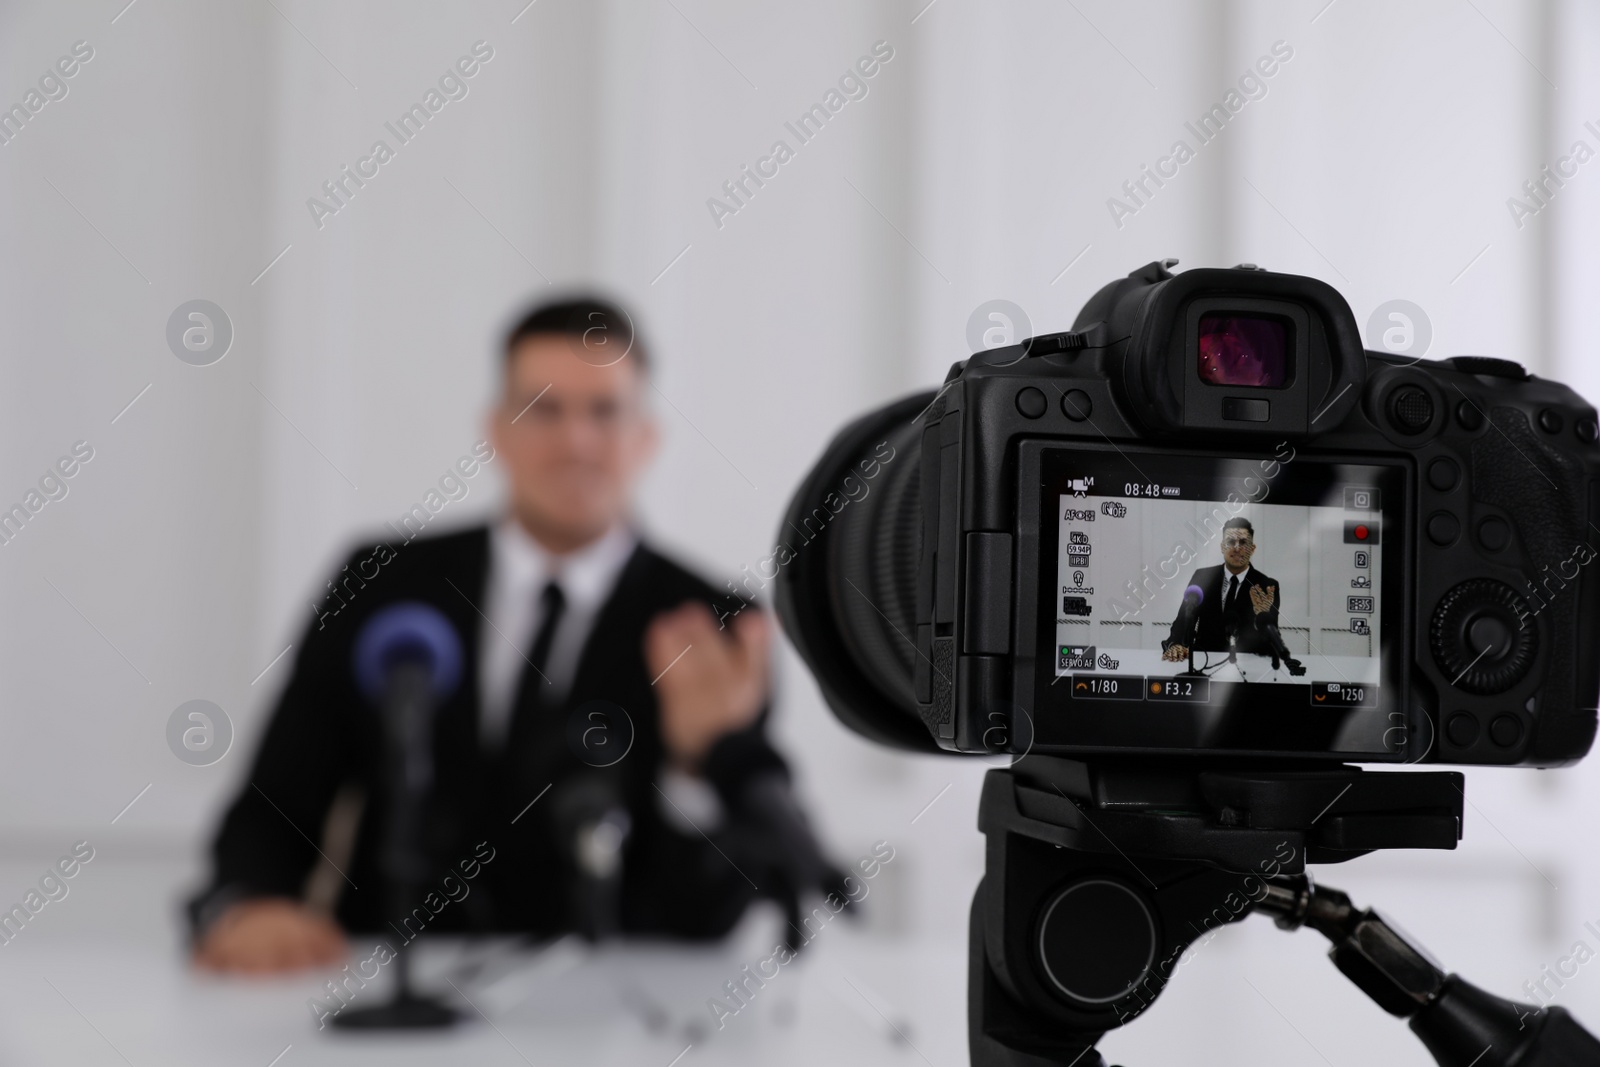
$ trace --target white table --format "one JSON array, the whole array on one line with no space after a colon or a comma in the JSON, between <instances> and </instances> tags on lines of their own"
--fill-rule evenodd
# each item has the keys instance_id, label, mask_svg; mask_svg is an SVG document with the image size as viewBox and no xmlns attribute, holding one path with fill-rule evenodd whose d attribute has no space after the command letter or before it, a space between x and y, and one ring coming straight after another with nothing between
<instances>
[{"instance_id":1,"label":"white table","mask_svg":"<svg viewBox=\"0 0 1600 1067\"><path fill-rule=\"evenodd\" d=\"M810 955L783 969L719 1032L706 1005L739 970L769 954L777 925L776 913L752 914L726 944L709 948L639 945L528 958L498 981L457 981L480 1015L441 979L477 947L450 940L417 946L420 983L448 994L472 1018L446 1033L378 1036L319 1030L307 1002L331 973L270 980L219 979L194 972L179 951L175 907L195 873L168 862L122 861L103 854L13 942L0 947L0 1067L311 1067L316 1064L455 1067L603 1065L709 1067L723 1064L958 1067L966 1064L966 927L962 915L971 887L916 879L917 891L951 898L939 923L900 937L872 934L833 919L816 938ZM1148 1015L1101 1042L1109 1061L1133 1067L1204 1067L1259 1063L1364 1063L1420 1067L1432 1061L1401 1023L1381 1013L1331 967L1314 935L1284 935L1262 919L1226 929L1195 952ZM1518 874L1517 863L1467 864L1464 856L1381 857L1339 870L1336 883L1395 910L1428 942L1493 992L1514 996L1518 976L1535 973L1547 954L1516 922L1481 926L1484 914L1513 915L1521 881L1495 882L1492 871ZM1600 986L1587 971L1566 1002L1587 1019L1600 1019ZM14 892L42 869L40 859L0 861L0 883ZM1411 874L1398 880L1375 871L1387 863ZM383 991L374 984L353 1003L375 1002ZM357 940L358 959L372 947Z\"/></svg>"},{"instance_id":2,"label":"white table","mask_svg":"<svg viewBox=\"0 0 1600 1067\"><path fill-rule=\"evenodd\" d=\"M172 950L35 936L32 929L0 953L0 1064L295 1067L373 1064L621 1064L655 1067L732 1064L965 1064L964 995L964 937L928 954L888 949L834 921L817 936L813 955L783 967L718 1029L707 1004L739 970L771 953L771 915L745 923L732 943L711 948L638 944L597 950L565 944L539 956L518 948L500 955L503 966L474 982L455 976L459 993L444 980L455 966L503 946L443 939L416 947L417 981L465 1013L464 1021L449 1031L381 1035L319 1028L308 1002L332 974L323 972L279 979L221 979L196 973ZM352 1006L380 1002L389 986L386 972L353 997ZM363 939L357 959L371 954Z\"/></svg>"}]
</instances>

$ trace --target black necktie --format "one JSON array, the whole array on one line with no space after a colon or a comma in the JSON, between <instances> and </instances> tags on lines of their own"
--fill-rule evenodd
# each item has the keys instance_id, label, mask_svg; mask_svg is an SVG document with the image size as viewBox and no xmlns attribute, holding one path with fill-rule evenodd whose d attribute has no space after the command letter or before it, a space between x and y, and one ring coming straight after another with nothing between
<instances>
[{"instance_id":1,"label":"black necktie","mask_svg":"<svg viewBox=\"0 0 1600 1067\"><path fill-rule=\"evenodd\" d=\"M524 715L529 707L549 703L550 699L544 691L550 687L546 675L551 647L564 611L565 601L563 590L557 581L551 579L543 588L540 595L540 624L527 656L527 663L518 688L517 698L513 706L513 720Z\"/></svg>"},{"instance_id":2,"label":"black necktie","mask_svg":"<svg viewBox=\"0 0 1600 1067\"><path fill-rule=\"evenodd\" d=\"M542 672L547 667L551 645L565 607L565 596L559 583L553 579L544 586L540 596L541 623L530 650L528 658L531 666Z\"/></svg>"},{"instance_id":3,"label":"black necktie","mask_svg":"<svg viewBox=\"0 0 1600 1067\"><path fill-rule=\"evenodd\" d=\"M555 860L540 843L548 838L548 802L535 809L533 803L549 780L549 768L559 752L563 724L551 722L554 700L546 674L553 642L564 612L565 596L559 583L552 579L543 587L539 599L538 627L528 652L511 707L511 717L504 747L490 765L488 799L493 811L489 824L505 843L505 857L494 870L495 880L488 881L490 908L503 918L513 906L508 902L514 897L526 899L529 892L526 881ZM506 823L519 818L520 825Z\"/></svg>"},{"instance_id":4,"label":"black necktie","mask_svg":"<svg viewBox=\"0 0 1600 1067\"><path fill-rule=\"evenodd\" d=\"M565 605L564 593L557 581L551 580L541 590L538 628L528 652L510 711L510 721L500 759L501 774L510 776L503 784L514 788L519 771L526 771L547 756L553 725L548 721L554 700L546 675L551 648Z\"/></svg>"},{"instance_id":5,"label":"black necktie","mask_svg":"<svg viewBox=\"0 0 1600 1067\"><path fill-rule=\"evenodd\" d=\"M538 732L542 710L554 702L548 691L551 687L547 677L547 671L551 648L564 611L565 599L561 586L552 579L543 587L540 596L537 631L525 657L525 661L513 696L503 752L508 756L523 749L529 742L530 737Z\"/></svg>"},{"instance_id":6,"label":"black necktie","mask_svg":"<svg viewBox=\"0 0 1600 1067\"><path fill-rule=\"evenodd\" d=\"M1239 585L1239 579L1237 575L1230 576L1229 589L1223 607L1223 614L1229 614L1233 609L1237 597Z\"/></svg>"}]
</instances>

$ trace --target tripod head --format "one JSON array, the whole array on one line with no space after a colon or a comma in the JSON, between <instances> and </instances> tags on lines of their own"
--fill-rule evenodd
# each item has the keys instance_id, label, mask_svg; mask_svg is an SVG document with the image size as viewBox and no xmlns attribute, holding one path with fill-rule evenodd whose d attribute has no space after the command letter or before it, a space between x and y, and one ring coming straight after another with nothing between
<instances>
[{"instance_id":1,"label":"tripod head","mask_svg":"<svg viewBox=\"0 0 1600 1067\"><path fill-rule=\"evenodd\" d=\"M1292 769L1244 765L1200 769L1180 762L1088 763L1034 754L985 776L978 825L987 838L986 874L972 903L969 978L969 1034L974 1067L1014 1067L1073 1062L1110 1030L1135 1019L1159 996L1187 947L1210 930L1245 917L1268 897L1275 879L1303 874L1307 863L1341 862L1379 848L1454 848L1460 836L1463 778L1458 772L1393 773L1336 765Z\"/></svg>"},{"instance_id":2,"label":"tripod head","mask_svg":"<svg viewBox=\"0 0 1600 1067\"><path fill-rule=\"evenodd\" d=\"M978 823L987 838L987 869L970 911L969 1038L973 1067L1105 1066L1093 1048L1106 1031L1136 1019L1164 989L1185 950L1207 932L1261 910L1287 930L1309 925L1334 941L1334 964L1387 1011L1404 1017L1443 1067L1565 1067L1600 1062L1600 1046L1566 1012L1501 1001L1447 972L1375 912L1358 910L1337 890L1313 887L1305 865L1342 862L1382 848L1453 849L1459 839L1464 796L1459 772L1395 773L1338 765L1303 769L1096 764L1033 755L986 775Z\"/></svg>"}]
</instances>

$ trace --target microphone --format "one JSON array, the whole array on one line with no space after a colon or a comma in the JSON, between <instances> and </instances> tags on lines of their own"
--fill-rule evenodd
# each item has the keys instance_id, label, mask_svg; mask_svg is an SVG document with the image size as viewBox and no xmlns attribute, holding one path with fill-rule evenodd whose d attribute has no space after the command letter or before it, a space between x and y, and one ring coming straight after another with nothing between
<instances>
[{"instance_id":1,"label":"microphone","mask_svg":"<svg viewBox=\"0 0 1600 1067\"><path fill-rule=\"evenodd\" d=\"M569 912L574 930L587 941L596 942L620 931L623 850L631 832L631 819L614 781L602 774L588 774L561 784L554 806L556 828L564 862L568 867Z\"/></svg>"},{"instance_id":2,"label":"microphone","mask_svg":"<svg viewBox=\"0 0 1600 1067\"><path fill-rule=\"evenodd\" d=\"M401 601L382 608L368 619L355 639L351 667L357 689L380 713L383 747L380 778L386 809L379 860L385 880L385 907L401 917L423 902L419 889L429 876L429 862L422 841L422 826L433 782L432 725L437 708L455 692L463 674L462 643L453 625L437 608L419 601ZM412 992L409 955L403 944L395 959L396 984L391 1002L344 1011L333 1018L335 1025L359 1029L438 1027L455 1023L458 1013L435 1000Z\"/></svg>"},{"instance_id":3,"label":"microphone","mask_svg":"<svg viewBox=\"0 0 1600 1067\"><path fill-rule=\"evenodd\" d=\"M1185 635L1184 644L1188 651L1188 670L1182 675L1193 675L1197 674L1194 664L1194 649L1199 623L1199 609L1204 600L1205 592L1199 585L1191 584L1185 588L1179 616L1179 632Z\"/></svg>"},{"instance_id":4,"label":"microphone","mask_svg":"<svg viewBox=\"0 0 1600 1067\"><path fill-rule=\"evenodd\" d=\"M461 642L452 624L436 607L420 601L402 601L389 605L370 617L356 638L352 659L352 669L358 686L365 697L376 704L383 701L396 671L405 668L417 668L436 699L443 700L453 694L461 679L463 655Z\"/></svg>"},{"instance_id":5,"label":"microphone","mask_svg":"<svg viewBox=\"0 0 1600 1067\"><path fill-rule=\"evenodd\" d=\"M1262 627L1271 644L1273 650L1272 657L1276 669L1278 659L1287 665L1291 676L1303 676L1306 672L1306 668L1296 659L1291 656L1279 630L1275 623L1265 622Z\"/></svg>"},{"instance_id":6,"label":"microphone","mask_svg":"<svg viewBox=\"0 0 1600 1067\"><path fill-rule=\"evenodd\" d=\"M770 766L751 773L740 792L741 803L730 833L732 849L761 871L762 893L775 901L783 911L785 921L784 944L797 954L811 939L802 910L802 896L813 891L849 898L844 876L826 857L794 795L787 772Z\"/></svg>"},{"instance_id":7,"label":"microphone","mask_svg":"<svg viewBox=\"0 0 1600 1067\"><path fill-rule=\"evenodd\" d=\"M419 601L404 601L383 608L366 621L354 644L352 668L359 691L380 711L386 752L391 804L420 809L423 794L431 788L433 767L430 732L436 707L454 693L462 678L462 645L452 625L438 609ZM426 878L426 871L414 869L420 859L407 844L398 846L389 858L398 868L392 873L419 878ZM393 806L390 814L400 814L401 807Z\"/></svg>"}]
</instances>

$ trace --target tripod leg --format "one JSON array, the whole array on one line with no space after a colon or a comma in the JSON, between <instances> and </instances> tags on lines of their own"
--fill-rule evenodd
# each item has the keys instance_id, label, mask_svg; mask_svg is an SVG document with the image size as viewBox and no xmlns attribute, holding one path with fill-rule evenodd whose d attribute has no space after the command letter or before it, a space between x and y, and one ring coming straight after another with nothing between
<instances>
[{"instance_id":1,"label":"tripod leg","mask_svg":"<svg viewBox=\"0 0 1600 1067\"><path fill-rule=\"evenodd\" d=\"M1600 1063L1600 1042L1562 1007L1538 1008L1492 996L1455 975L1450 975L1433 1001L1411 1018L1409 1025L1439 1064L1450 1067L1500 1067L1509 1063L1521 1067L1578 1067Z\"/></svg>"},{"instance_id":2,"label":"tripod leg","mask_svg":"<svg viewBox=\"0 0 1600 1067\"><path fill-rule=\"evenodd\" d=\"M1561 1007L1541 1008L1496 997L1441 969L1427 953L1375 911L1356 908L1345 893L1324 885L1315 886L1303 875L1277 880L1260 906L1285 931L1309 925L1334 943L1329 958L1355 985L1391 1014L1410 1019L1410 1027L1442 1067L1575 1067L1600 1063L1600 1042Z\"/></svg>"}]
</instances>

